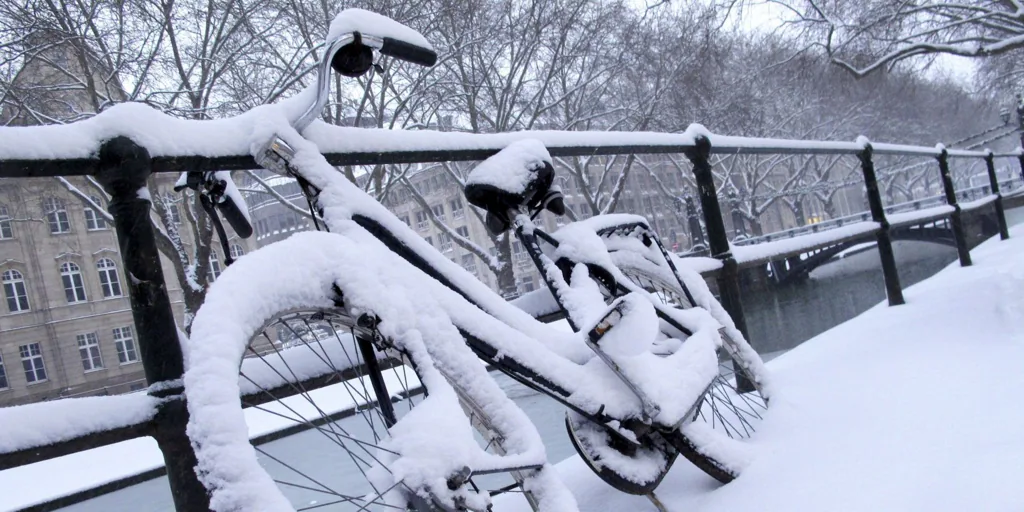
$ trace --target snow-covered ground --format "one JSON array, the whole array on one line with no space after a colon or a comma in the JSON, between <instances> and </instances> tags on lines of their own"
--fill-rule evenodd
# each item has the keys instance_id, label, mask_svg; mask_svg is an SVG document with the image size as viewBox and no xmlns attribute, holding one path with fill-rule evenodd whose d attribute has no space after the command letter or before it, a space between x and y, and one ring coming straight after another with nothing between
<instances>
[{"instance_id":1,"label":"snow-covered ground","mask_svg":"<svg viewBox=\"0 0 1024 512\"><path fill-rule=\"evenodd\" d=\"M1016 225L1009 241L989 240L971 252L975 265L965 269L953 264L935 276L905 290L907 305L892 308L880 305L778 357L769 364L777 389L770 411L755 440L758 457L739 479L722 487L684 461L677 462L656 493L670 511L903 511L1024 510L1024 487L1018 482L1024 468L1024 411L1017 398L1024 383L1024 225ZM623 495L604 485L574 456L556 466L580 502L581 511L655 511L647 498ZM500 512L527 510L511 496L496 507Z\"/></svg>"},{"instance_id":2,"label":"snow-covered ground","mask_svg":"<svg viewBox=\"0 0 1024 512\"><path fill-rule=\"evenodd\" d=\"M1024 492L1010 480L1024 468L1024 441L1014 434L1024 431L1024 409L1012 407L1015 392L1024 382L1024 265L1014 264L1024 260L1024 223L1013 228L1011 241L991 240L971 252L976 266L966 269L954 265L934 277L906 290L908 305L895 308L880 307L823 334L771 362L778 392L770 415L756 443L760 456L742 477L728 486L719 486L683 461L679 461L657 493L671 510L894 510L923 509L1024 510ZM141 439L0 473L0 510L14 510L34 502L154 467L161 461L153 440ZM585 511L655 510L646 499L624 496L603 485L574 455L558 466ZM498 511L524 510L511 500L499 501Z\"/></svg>"}]
</instances>

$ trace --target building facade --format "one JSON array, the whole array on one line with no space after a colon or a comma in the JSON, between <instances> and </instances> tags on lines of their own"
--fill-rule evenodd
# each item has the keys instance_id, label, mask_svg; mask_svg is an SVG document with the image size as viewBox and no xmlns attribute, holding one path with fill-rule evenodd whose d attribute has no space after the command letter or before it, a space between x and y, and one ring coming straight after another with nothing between
<instances>
[{"instance_id":1,"label":"building facade","mask_svg":"<svg viewBox=\"0 0 1024 512\"><path fill-rule=\"evenodd\" d=\"M0 285L3 303L0 307L0 407L63 397L122 393L146 387L117 236L110 220L71 191L75 190L89 196L94 204L105 208L107 195L91 179L70 177L64 181L52 178L0 178ZM121 100L115 83L95 70L93 83L106 84L101 90L89 92L76 87L82 83L68 78L84 72L71 46L53 45L39 55L46 58L29 58L14 81L14 86L3 95L0 124L19 126L57 120L74 121L96 111L97 99ZM182 227L179 232L186 254L192 254L196 246L182 194L172 192L177 176L156 176L151 182L151 195L165 203L172 225ZM161 261L177 325L184 325L183 294L171 261L162 256ZM239 239L228 227L232 252L237 256L249 251L255 242ZM210 263L212 276L222 271L224 259L218 244ZM162 225L154 213L155 225Z\"/></svg>"}]
</instances>

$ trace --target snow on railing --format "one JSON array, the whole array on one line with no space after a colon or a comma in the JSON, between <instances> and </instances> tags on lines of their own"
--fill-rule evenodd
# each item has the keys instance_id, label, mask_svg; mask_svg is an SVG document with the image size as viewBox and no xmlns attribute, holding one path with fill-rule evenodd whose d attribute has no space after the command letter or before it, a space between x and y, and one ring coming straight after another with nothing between
<instances>
[{"instance_id":1,"label":"snow on railing","mask_svg":"<svg viewBox=\"0 0 1024 512\"><path fill-rule=\"evenodd\" d=\"M891 287L889 274L896 271L881 249L890 242L872 215L862 214L806 227L781 236L794 236L780 241L778 233L731 247L726 239L708 154L835 154L858 155L878 218L905 205L881 208L871 154L937 157L945 165L946 158L1015 157L1024 162L1024 150L1002 153L871 142L862 137L855 141L822 141L744 137L715 134L696 124L679 133L592 131L533 131L487 134L338 127L316 122L303 132L335 166L486 159L512 142L528 138L541 141L552 156L683 153L690 158L696 171L712 257L687 259L680 263L706 271L719 271L731 284L724 293L739 293L735 265L767 261L795 251L806 251L877 233L891 304L896 304L891 293L900 291L898 283ZM89 119L66 125L23 127L0 127L0 178L82 175L95 175L99 169L99 151L109 141L123 135L149 152L149 160L142 167L155 172L257 169L249 152L265 116L293 113L298 103L289 99L279 105L261 107L228 119L198 121L175 118L138 103L119 104ZM163 415L157 414L163 402L179 399L139 394L105 400L65 401L8 410L0 420L5 425L19 425L0 442L0 454L20 453L16 460L7 457L8 468L87 448L138 437ZM950 204L888 215L890 224L958 214ZM314 380L323 370L310 360L306 375ZM962 206L971 209L997 200L986 197ZM149 333L139 332L140 345L147 346ZM179 437L184 438L183 423L163 427L182 429ZM738 296L727 302L741 308ZM910 206L918 209L926 204L923 200ZM100 404L101 416L91 404ZM45 445L45 450L27 450Z\"/></svg>"},{"instance_id":2,"label":"snow on railing","mask_svg":"<svg viewBox=\"0 0 1024 512\"><path fill-rule=\"evenodd\" d=\"M143 393L132 393L124 395L65 399L36 403L13 407L0 407L0 424L4 425L3 434L0 438L0 453L10 453L70 440L87 434L134 426L150 421L156 415L159 399Z\"/></svg>"},{"instance_id":3,"label":"snow on railing","mask_svg":"<svg viewBox=\"0 0 1024 512\"><path fill-rule=\"evenodd\" d=\"M187 170L234 170L259 168L249 153L255 126L275 106L263 106L231 118L211 120L189 120L172 117L141 103L121 103L89 119L69 124L22 127L0 127L0 177L15 177L92 174L95 170L99 148L103 142L118 136L127 136L150 152L155 172L179 172ZM695 123L681 133L601 131L531 131L485 134L423 130L393 130L333 126L317 121L304 130L304 136L315 142L331 163L337 165L432 162L442 160L482 160L514 141L530 138L542 141L553 156L573 156L632 153L684 153L695 149L697 138L706 137L710 142L712 152L718 154L857 154L864 150L863 141L822 141L745 137L715 134ZM873 151L878 154L938 156L941 152L935 147L872 143ZM989 153L981 151L948 150L949 157L984 157ZM49 167L31 164L49 160ZM994 156L1019 156L1018 151ZM285 112L293 105L281 107Z\"/></svg>"},{"instance_id":4,"label":"snow on railing","mask_svg":"<svg viewBox=\"0 0 1024 512\"><path fill-rule=\"evenodd\" d=\"M887 219L891 227L900 227L947 217L954 211L954 207L949 205L942 204L937 206L887 215Z\"/></svg>"}]
</instances>

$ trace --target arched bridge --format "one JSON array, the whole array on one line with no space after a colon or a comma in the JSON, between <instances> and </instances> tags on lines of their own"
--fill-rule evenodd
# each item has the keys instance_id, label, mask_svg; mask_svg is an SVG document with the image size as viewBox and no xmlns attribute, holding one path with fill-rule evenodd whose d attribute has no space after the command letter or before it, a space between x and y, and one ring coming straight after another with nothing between
<instances>
[{"instance_id":1,"label":"arched bridge","mask_svg":"<svg viewBox=\"0 0 1024 512\"><path fill-rule=\"evenodd\" d=\"M810 272L848 250L867 244L873 245L873 234L868 234L861 237L836 243L827 247L819 248L809 252L770 262L768 270L773 281L779 284L783 284L807 277ZM890 236L892 241L911 241L935 243L956 248L956 242L948 217L924 223L901 226L890 230Z\"/></svg>"}]
</instances>

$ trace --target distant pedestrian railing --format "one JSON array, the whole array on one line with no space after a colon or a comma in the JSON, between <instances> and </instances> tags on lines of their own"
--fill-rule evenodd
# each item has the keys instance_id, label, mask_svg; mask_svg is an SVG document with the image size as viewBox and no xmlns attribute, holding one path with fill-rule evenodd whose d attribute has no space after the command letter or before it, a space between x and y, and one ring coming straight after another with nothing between
<instances>
[{"instance_id":1,"label":"distant pedestrian railing","mask_svg":"<svg viewBox=\"0 0 1024 512\"><path fill-rule=\"evenodd\" d=\"M792 238L811 233L816 233L848 225L857 222L864 222L872 220L870 210L859 213L838 217L796 227L756 236L733 238L732 245L743 246L753 245L788 238ZM937 206L947 205L945 196L934 196L885 206L884 211L888 215L917 211ZM982 201L989 196L994 201L991 185L981 185L957 191L958 202L964 210L982 206L989 201ZM1024 184L1020 178L1014 177L999 182L999 189L1008 191L1020 189ZM975 201L983 204L974 205Z\"/></svg>"}]
</instances>

